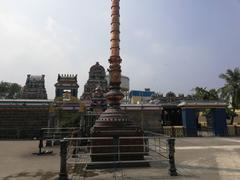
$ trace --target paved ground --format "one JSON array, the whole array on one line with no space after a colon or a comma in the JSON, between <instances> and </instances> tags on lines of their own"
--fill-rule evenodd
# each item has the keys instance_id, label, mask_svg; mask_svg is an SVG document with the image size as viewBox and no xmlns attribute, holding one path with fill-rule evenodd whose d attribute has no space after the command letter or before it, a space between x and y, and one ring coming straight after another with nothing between
<instances>
[{"instance_id":1,"label":"paved ground","mask_svg":"<svg viewBox=\"0 0 240 180\"><path fill-rule=\"evenodd\" d=\"M0 180L41 180L56 179L59 167L59 148L54 148L54 155L44 156L39 156L31 154L38 151L38 141L0 141Z\"/></svg>"},{"instance_id":2,"label":"paved ground","mask_svg":"<svg viewBox=\"0 0 240 180\"><path fill-rule=\"evenodd\" d=\"M93 171L88 173L88 179L105 180L110 179L145 180L151 179L154 180L162 179L191 180L240 180L240 138L217 138L209 137L207 138L178 138L176 141L176 162L179 176L175 177L170 177L167 172L168 165L167 162L155 163L148 168L138 168L111 170ZM0 180L54 180L58 178L59 162L59 153L58 148L54 149L54 154L50 156L37 156L32 154L33 152L37 152L38 142L36 141L0 141Z\"/></svg>"},{"instance_id":3,"label":"paved ground","mask_svg":"<svg viewBox=\"0 0 240 180\"><path fill-rule=\"evenodd\" d=\"M222 180L240 180L240 138L182 138L177 141L177 151L176 155L178 171L182 175L183 179L206 179L213 180L211 179Z\"/></svg>"}]
</instances>

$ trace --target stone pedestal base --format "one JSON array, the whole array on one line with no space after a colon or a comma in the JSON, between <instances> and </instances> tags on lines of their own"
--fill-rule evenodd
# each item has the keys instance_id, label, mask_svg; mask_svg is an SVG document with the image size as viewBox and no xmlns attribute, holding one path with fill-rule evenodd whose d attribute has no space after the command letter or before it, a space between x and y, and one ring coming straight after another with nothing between
<instances>
[{"instance_id":1,"label":"stone pedestal base","mask_svg":"<svg viewBox=\"0 0 240 180\"><path fill-rule=\"evenodd\" d=\"M144 161L144 146L143 131L137 127L129 125L125 127L117 126L119 127L94 126L92 130L91 136L99 138L99 139L92 140L91 149L91 158L92 162L100 162L101 165L94 165L94 167L98 166L100 167L105 166L103 167L113 166L113 164L107 162L115 162L115 165L123 167L124 166L133 166L135 167L141 165L134 161ZM145 164L144 166L146 166L146 162Z\"/></svg>"},{"instance_id":2,"label":"stone pedestal base","mask_svg":"<svg viewBox=\"0 0 240 180\"><path fill-rule=\"evenodd\" d=\"M123 111L118 107L110 107L104 112L103 112L91 130L91 136L96 138L91 141L91 159L93 163L98 164L100 163L99 167L101 168L105 165L114 165L128 166L132 164L138 164L135 162L144 160L144 140L143 136L144 134L142 130L136 126L133 122L129 121L124 111Z\"/></svg>"}]
</instances>

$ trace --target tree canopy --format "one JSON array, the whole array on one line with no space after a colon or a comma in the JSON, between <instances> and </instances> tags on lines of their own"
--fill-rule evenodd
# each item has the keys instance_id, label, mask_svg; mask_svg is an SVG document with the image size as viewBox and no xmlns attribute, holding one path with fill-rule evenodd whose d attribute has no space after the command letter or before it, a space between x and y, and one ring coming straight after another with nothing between
<instances>
[{"instance_id":1,"label":"tree canopy","mask_svg":"<svg viewBox=\"0 0 240 180\"><path fill-rule=\"evenodd\" d=\"M225 85L221 88L219 90L221 94L221 97L226 100L232 105L233 109L237 109L240 108L240 69L238 68L233 69L235 70L227 69L226 73L220 74L219 77L224 80L225 80Z\"/></svg>"},{"instance_id":2,"label":"tree canopy","mask_svg":"<svg viewBox=\"0 0 240 180\"><path fill-rule=\"evenodd\" d=\"M3 82L0 82L0 98L3 99L16 99L20 97L22 87L20 87L22 86L16 83L5 82L1 81Z\"/></svg>"},{"instance_id":3,"label":"tree canopy","mask_svg":"<svg viewBox=\"0 0 240 180\"><path fill-rule=\"evenodd\" d=\"M219 98L218 91L215 89L213 89L207 90L206 86L205 88L199 87L197 87L194 89L195 93L193 95L194 99L197 100L219 100Z\"/></svg>"}]
</instances>

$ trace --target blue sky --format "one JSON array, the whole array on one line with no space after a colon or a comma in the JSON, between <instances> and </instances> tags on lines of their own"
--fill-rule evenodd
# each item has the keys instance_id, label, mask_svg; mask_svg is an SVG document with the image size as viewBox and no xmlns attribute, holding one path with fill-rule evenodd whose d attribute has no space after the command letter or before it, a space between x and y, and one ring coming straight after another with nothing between
<instances>
[{"instance_id":1,"label":"blue sky","mask_svg":"<svg viewBox=\"0 0 240 180\"><path fill-rule=\"evenodd\" d=\"M163 93L171 90L177 93L191 93L191 89L197 86L213 88L221 87L224 82L217 76L229 68L239 67L240 61L240 0L127 0L121 0L121 56L123 60L122 66L123 74L129 76L131 89L143 89L147 87ZM107 70L110 51L110 12L111 0L0 0L0 80L25 84L26 74L45 74L47 91L50 99L54 97L54 86L58 73L64 74L68 73L77 74L80 87L79 92L80 96L87 80L89 68L98 60Z\"/></svg>"}]
</instances>

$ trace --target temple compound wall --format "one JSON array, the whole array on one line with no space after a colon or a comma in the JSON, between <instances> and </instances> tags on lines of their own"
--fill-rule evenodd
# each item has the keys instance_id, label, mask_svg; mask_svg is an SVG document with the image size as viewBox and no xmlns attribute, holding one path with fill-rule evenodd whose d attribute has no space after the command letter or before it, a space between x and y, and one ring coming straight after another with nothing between
<instances>
[{"instance_id":1,"label":"temple compound wall","mask_svg":"<svg viewBox=\"0 0 240 180\"><path fill-rule=\"evenodd\" d=\"M32 75L28 74L25 85L22 90L21 95L21 99L0 99L0 138L9 139L30 139L39 136L40 129L48 126L50 104L54 102L47 99L47 93L45 87L45 75Z\"/></svg>"},{"instance_id":2,"label":"temple compound wall","mask_svg":"<svg viewBox=\"0 0 240 180\"><path fill-rule=\"evenodd\" d=\"M162 132L162 123L161 125L162 119L162 115L161 117L162 112L162 108L161 106L153 105L144 105L122 104L121 107L126 113L128 117L128 119L136 123L138 127L140 127L145 131L151 131L158 132Z\"/></svg>"},{"instance_id":3,"label":"temple compound wall","mask_svg":"<svg viewBox=\"0 0 240 180\"><path fill-rule=\"evenodd\" d=\"M44 128L48 126L49 112L49 108L52 103L52 101L48 100L24 100L20 99L22 100L0 100L0 138L3 139L31 139L39 136L39 132L41 128Z\"/></svg>"}]
</instances>

